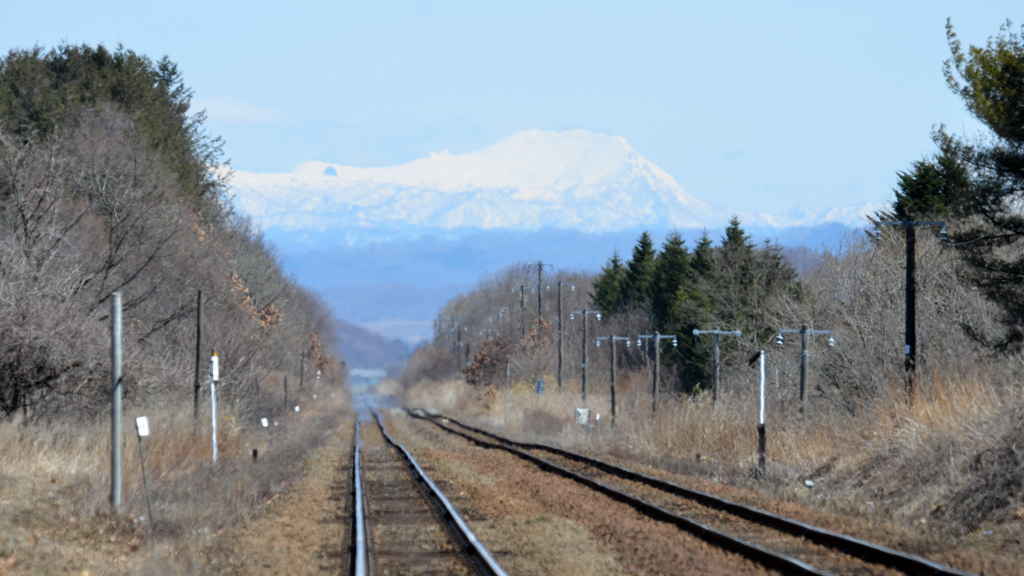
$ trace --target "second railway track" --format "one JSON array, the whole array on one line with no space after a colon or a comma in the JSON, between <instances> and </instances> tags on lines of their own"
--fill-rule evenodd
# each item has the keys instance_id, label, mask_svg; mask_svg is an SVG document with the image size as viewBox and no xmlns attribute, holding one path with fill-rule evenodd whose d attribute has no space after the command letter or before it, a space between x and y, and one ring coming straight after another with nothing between
<instances>
[{"instance_id":1,"label":"second railway track","mask_svg":"<svg viewBox=\"0 0 1024 576\"><path fill-rule=\"evenodd\" d=\"M544 469L571 478L635 507L658 519L673 523L722 548L745 555L768 567L787 573L798 574L888 575L893 574L968 576L968 573L949 568L922 558L832 532L748 506L738 504L651 477L599 460L548 446L516 442L484 430L462 424L449 418L419 416L445 430L485 447L502 449L530 461Z\"/></svg>"}]
</instances>

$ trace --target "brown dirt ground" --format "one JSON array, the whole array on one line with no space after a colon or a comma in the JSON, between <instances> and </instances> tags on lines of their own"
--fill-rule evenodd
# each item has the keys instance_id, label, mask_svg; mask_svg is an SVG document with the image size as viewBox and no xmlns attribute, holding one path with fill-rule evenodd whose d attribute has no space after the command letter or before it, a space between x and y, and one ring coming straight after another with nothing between
<instances>
[{"instance_id":1,"label":"brown dirt ground","mask_svg":"<svg viewBox=\"0 0 1024 576\"><path fill-rule=\"evenodd\" d=\"M454 437L425 422L395 417L387 420L389 429L413 454L470 524L498 561L511 574L629 574L642 575L691 573L712 575L739 574L766 574L764 568L734 554L724 552L668 524L656 521L570 480L555 476L504 452L480 448L460 438Z\"/></svg>"},{"instance_id":2,"label":"brown dirt ground","mask_svg":"<svg viewBox=\"0 0 1024 576\"><path fill-rule=\"evenodd\" d=\"M354 422L347 419L327 444L312 452L304 464L304 477L284 493L268 502L256 520L245 524L228 533L212 547L208 560L209 573L229 575L302 575L347 573L349 562L349 543L351 539L348 523L351 505L352 450Z\"/></svg>"},{"instance_id":3,"label":"brown dirt ground","mask_svg":"<svg viewBox=\"0 0 1024 576\"><path fill-rule=\"evenodd\" d=\"M648 475L745 504L757 507L770 512L920 556L962 570L983 575L1024 575L1024 563L997 553L973 546L951 544L945 535L916 533L864 517L841 515L814 508L810 505L781 499L761 492L756 481L751 480L748 486L735 486L696 476L671 472L638 462L628 454L609 454L578 448L573 449L592 457L602 459ZM814 498L813 491L802 487L794 488L799 494L794 495L799 499Z\"/></svg>"}]
</instances>

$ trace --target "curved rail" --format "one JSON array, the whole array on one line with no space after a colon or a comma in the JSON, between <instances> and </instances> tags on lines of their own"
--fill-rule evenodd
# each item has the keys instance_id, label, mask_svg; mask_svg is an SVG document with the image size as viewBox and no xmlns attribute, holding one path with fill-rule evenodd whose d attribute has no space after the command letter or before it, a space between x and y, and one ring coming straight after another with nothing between
<instances>
[{"instance_id":1,"label":"curved rail","mask_svg":"<svg viewBox=\"0 0 1024 576\"><path fill-rule=\"evenodd\" d=\"M888 566L916 576L975 576L970 573L950 568L927 559L828 530L751 506L738 503L637 472L605 461L546 445L515 441L484 430L467 425L446 416L440 417L465 429L508 445L530 450L546 451L556 455L592 466L615 476L644 484L763 525L838 550L867 561ZM456 434L469 437L446 427L432 418L411 414L415 417L427 420ZM542 462L547 462L528 454L519 453ZM508 446L496 445L502 449L511 450Z\"/></svg>"},{"instance_id":2,"label":"curved rail","mask_svg":"<svg viewBox=\"0 0 1024 576\"><path fill-rule=\"evenodd\" d=\"M360 423L357 419L355 428L353 474L354 478L353 485L354 521L353 526L353 544L354 553L352 557L351 573L355 576L367 576L367 553L365 531L365 525L364 504L362 491L361 470L361 451L362 441L360 437Z\"/></svg>"},{"instance_id":3,"label":"curved rail","mask_svg":"<svg viewBox=\"0 0 1024 576\"><path fill-rule=\"evenodd\" d=\"M425 488L426 494L437 509L467 555L483 576L508 576L482 543L478 539L468 525L447 498L427 475L406 448L392 438L386 429L379 413L375 409L373 413L384 437L387 442L396 448L413 470L416 481Z\"/></svg>"}]
</instances>

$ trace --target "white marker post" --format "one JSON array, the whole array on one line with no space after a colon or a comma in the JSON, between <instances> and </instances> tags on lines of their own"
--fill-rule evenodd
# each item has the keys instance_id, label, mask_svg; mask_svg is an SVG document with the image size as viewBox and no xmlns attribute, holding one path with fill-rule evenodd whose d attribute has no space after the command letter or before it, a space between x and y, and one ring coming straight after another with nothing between
<instances>
[{"instance_id":1,"label":"white marker post","mask_svg":"<svg viewBox=\"0 0 1024 576\"><path fill-rule=\"evenodd\" d=\"M269 439L268 426L269 424L267 418L261 418L261 423L265 434L265 438L268 444L269 444Z\"/></svg>"},{"instance_id":2,"label":"white marker post","mask_svg":"<svg viewBox=\"0 0 1024 576\"><path fill-rule=\"evenodd\" d=\"M153 505L148 483L148 475L143 442L142 438L149 435L149 426L147 417L144 416L136 418L136 425L143 479L144 488L151 529L153 527L154 521Z\"/></svg>"},{"instance_id":3,"label":"white marker post","mask_svg":"<svg viewBox=\"0 0 1024 576\"><path fill-rule=\"evenodd\" d=\"M211 393L212 443L212 459L215 464L217 458L217 427L216 404L216 383L219 379L219 361L216 351L211 358L211 377L210 381Z\"/></svg>"},{"instance_id":4,"label":"white marker post","mask_svg":"<svg viewBox=\"0 0 1024 576\"><path fill-rule=\"evenodd\" d=\"M759 352L760 366L760 403L758 433L758 465L761 477L764 477L766 473L766 440L765 417L765 354L763 349Z\"/></svg>"}]
</instances>

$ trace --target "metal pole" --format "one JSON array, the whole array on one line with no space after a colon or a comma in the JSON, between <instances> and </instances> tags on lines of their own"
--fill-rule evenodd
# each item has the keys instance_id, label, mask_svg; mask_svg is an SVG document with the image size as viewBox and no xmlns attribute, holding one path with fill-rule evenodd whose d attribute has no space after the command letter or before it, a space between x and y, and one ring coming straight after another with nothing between
<instances>
[{"instance_id":1,"label":"metal pole","mask_svg":"<svg viewBox=\"0 0 1024 576\"><path fill-rule=\"evenodd\" d=\"M558 285L558 390L561 394L563 387L563 346L562 309L562 286L563 282L559 280Z\"/></svg>"},{"instance_id":2,"label":"metal pole","mask_svg":"<svg viewBox=\"0 0 1024 576\"><path fill-rule=\"evenodd\" d=\"M212 459L214 463L217 461L217 437L216 396L216 383L219 375L218 360L217 353L214 351L211 361L210 387L211 395L211 422L212 428L211 432L212 450Z\"/></svg>"},{"instance_id":3,"label":"metal pole","mask_svg":"<svg viewBox=\"0 0 1024 576\"><path fill-rule=\"evenodd\" d=\"M616 421L616 397L615 393L616 375L616 340L615 336L609 336L611 354L610 371L611 416L611 424L614 428Z\"/></svg>"},{"instance_id":4,"label":"metal pole","mask_svg":"<svg viewBox=\"0 0 1024 576\"><path fill-rule=\"evenodd\" d=\"M585 406L587 398L587 363L588 359L587 332L587 323L588 315L586 309L583 312L583 350L582 373L582 398Z\"/></svg>"},{"instance_id":5,"label":"metal pole","mask_svg":"<svg viewBox=\"0 0 1024 576\"><path fill-rule=\"evenodd\" d=\"M713 405L717 402L719 386L720 384L720 334L717 333L717 328L716 331L713 335L713 374L712 397Z\"/></svg>"},{"instance_id":6,"label":"metal pole","mask_svg":"<svg viewBox=\"0 0 1024 576\"><path fill-rule=\"evenodd\" d=\"M504 415L504 427L507 428L508 420L509 388L510 378L510 358L506 357L506 373L505 392Z\"/></svg>"},{"instance_id":7,"label":"metal pole","mask_svg":"<svg viewBox=\"0 0 1024 576\"><path fill-rule=\"evenodd\" d=\"M202 290L198 290L197 299L196 340L196 348L194 378L194 417L193 436L198 437L201 387L202 342L203 300Z\"/></svg>"},{"instance_id":8,"label":"metal pole","mask_svg":"<svg viewBox=\"0 0 1024 576\"><path fill-rule=\"evenodd\" d=\"M800 329L801 341L801 353L800 376L800 413L804 413L804 407L805 391L807 376L807 362L808 354L807 350L808 330L804 324Z\"/></svg>"},{"instance_id":9,"label":"metal pole","mask_svg":"<svg viewBox=\"0 0 1024 576\"><path fill-rule=\"evenodd\" d=\"M763 349L760 352L760 406L758 432L758 465L761 477L766 476L766 440L765 417L765 355Z\"/></svg>"},{"instance_id":10,"label":"metal pole","mask_svg":"<svg viewBox=\"0 0 1024 576\"><path fill-rule=\"evenodd\" d=\"M908 222L905 227L906 233L906 296L905 343L905 359L906 385L910 404L914 403L916 378L916 278L915 274L916 262L916 222Z\"/></svg>"},{"instance_id":11,"label":"metal pole","mask_svg":"<svg viewBox=\"0 0 1024 576\"><path fill-rule=\"evenodd\" d=\"M122 341L122 302L120 293L116 292L112 294L111 305L111 382L112 386L111 421L111 492L110 501L115 513L120 515L121 507L122 486L121 465L122 455L121 451L122 415Z\"/></svg>"},{"instance_id":12,"label":"metal pole","mask_svg":"<svg viewBox=\"0 0 1024 576\"><path fill-rule=\"evenodd\" d=\"M652 412L656 411L658 398L660 369L660 341L661 337L660 333L656 331L654 334L655 354L655 363L653 373L652 400Z\"/></svg>"}]
</instances>

